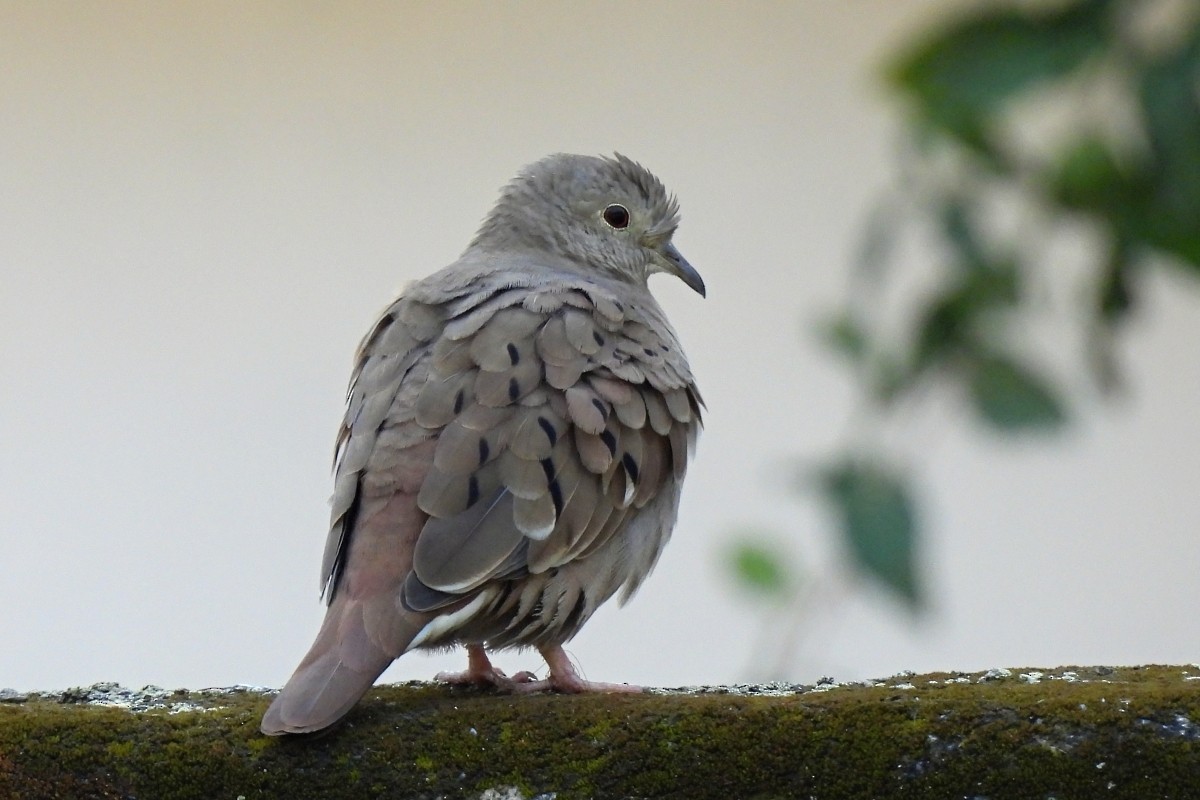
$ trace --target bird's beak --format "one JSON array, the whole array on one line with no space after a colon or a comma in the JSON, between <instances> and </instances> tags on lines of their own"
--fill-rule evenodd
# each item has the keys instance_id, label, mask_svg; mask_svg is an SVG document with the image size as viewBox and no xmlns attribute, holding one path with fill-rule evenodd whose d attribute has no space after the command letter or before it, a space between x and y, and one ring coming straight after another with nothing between
<instances>
[{"instance_id":1,"label":"bird's beak","mask_svg":"<svg viewBox=\"0 0 1200 800\"><path fill-rule=\"evenodd\" d=\"M673 244L669 242L659 249L667 268L666 271L682 280L685 284L703 297L706 297L706 289L703 279L697 271L684 257Z\"/></svg>"}]
</instances>

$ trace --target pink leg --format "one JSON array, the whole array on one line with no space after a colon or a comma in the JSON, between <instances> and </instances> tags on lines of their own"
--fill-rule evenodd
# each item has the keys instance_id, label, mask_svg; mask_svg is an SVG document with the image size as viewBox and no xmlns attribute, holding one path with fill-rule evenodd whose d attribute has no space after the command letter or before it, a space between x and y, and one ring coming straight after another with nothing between
<instances>
[{"instance_id":1,"label":"pink leg","mask_svg":"<svg viewBox=\"0 0 1200 800\"><path fill-rule=\"evenodd\" d=\"M539 681L524 681L514 687L515 691L523 693L551 690L566 693L641 693L645 689L635 685L587 681L580 676L561 645L547 645L539 648L549 668L549 675L547 679Z\"/></svg>"},{"instance_id":2,"label":"pink leg","mask_svg":"<svg viewBox=\"0 0 1200 800\"><path fill-rule=\"evenodd\" d=\"M434 677L435 681L456 685L490 686L513 692L523 691L524 686L536 682L533 674L526 671L519 672L511 678L492 665L482 645L467 645L468 659L468 668L461 672L441 672Z\"/></svg>"}]
</instances>

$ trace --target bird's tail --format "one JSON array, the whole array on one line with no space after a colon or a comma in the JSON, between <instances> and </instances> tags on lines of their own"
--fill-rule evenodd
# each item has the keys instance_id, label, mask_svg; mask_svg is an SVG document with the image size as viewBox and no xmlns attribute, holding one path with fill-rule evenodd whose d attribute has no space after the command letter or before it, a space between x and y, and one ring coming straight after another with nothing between
<instances>
[{"instance_id":1,"label":"bird's tail","mask_svg":"<svg viewBox=\"0 0 1200 800\"><path fill-rule=\"evenodd\" d=\"M333 725L350 710L394 659L403 653L421 626L389 609L382 614L373 614L371 601L354 600L343 597L336 599L327 612L325 620L313 646L265 713L261 725L263 734L272 735L313 733ZM387 619L387 631L381 631L371 623Z\"/></svg>"}]
</instances>

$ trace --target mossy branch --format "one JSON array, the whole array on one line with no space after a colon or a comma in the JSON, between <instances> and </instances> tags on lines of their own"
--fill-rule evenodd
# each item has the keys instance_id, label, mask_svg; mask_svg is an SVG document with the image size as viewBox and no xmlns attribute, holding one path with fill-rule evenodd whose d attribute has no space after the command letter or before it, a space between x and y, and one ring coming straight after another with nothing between
<instances>
[{"instance_id":1,"label":"mossy branch","mask_svg":"<svg viewBox=\"0 0 1200 800\"><path fill-rule=\"evenodd\" d=\"M400 798L677 798L1195 797L1200 790L1200 667L1101 667L964 674L940 673L847 685L724 687L622 696L508 696L415 683L376 688L338 730L322 738L284 740L261 737L256 726L269 698L249 690L159 693L148 711L97 705L86 690L0 702L0 798L48 798L356 798L382 796Z\"/></svg>"}]
</instances>

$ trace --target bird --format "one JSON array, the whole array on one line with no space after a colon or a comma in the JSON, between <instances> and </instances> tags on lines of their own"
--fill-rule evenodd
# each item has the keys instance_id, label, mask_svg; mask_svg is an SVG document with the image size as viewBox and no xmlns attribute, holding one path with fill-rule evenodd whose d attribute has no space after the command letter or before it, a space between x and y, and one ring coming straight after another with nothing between
<instances>
[{"instance_id":1,"label":"bird","mask_svg":"<svg viewBox=\"0 0 1200 800\"><path fill-rule=\"evenodd\" d=\"M266 735L309 734L330 728L347 714L393 661L411 650L466 647L468 669L435 677L449 684L487 686L516 693L641 691L640 687L583 679L563 649L600 606L616 594L623 605L651 572L675 526L685 472L701 429L704 404L679 339L648 287L648 276L664 272L705 297L705 282L672 242L679 223L678 201L650 171L628 157L559 154L525 167L507 184L459 260L407 286L383 312L358 346L335 448L331 523L320 571L326 614L312 647L265 712L260 728ZM549 669L544 680L525 670L510 677L490 663L488 652L512 649L537 648Z\"/></svg>"}]
</instances>

